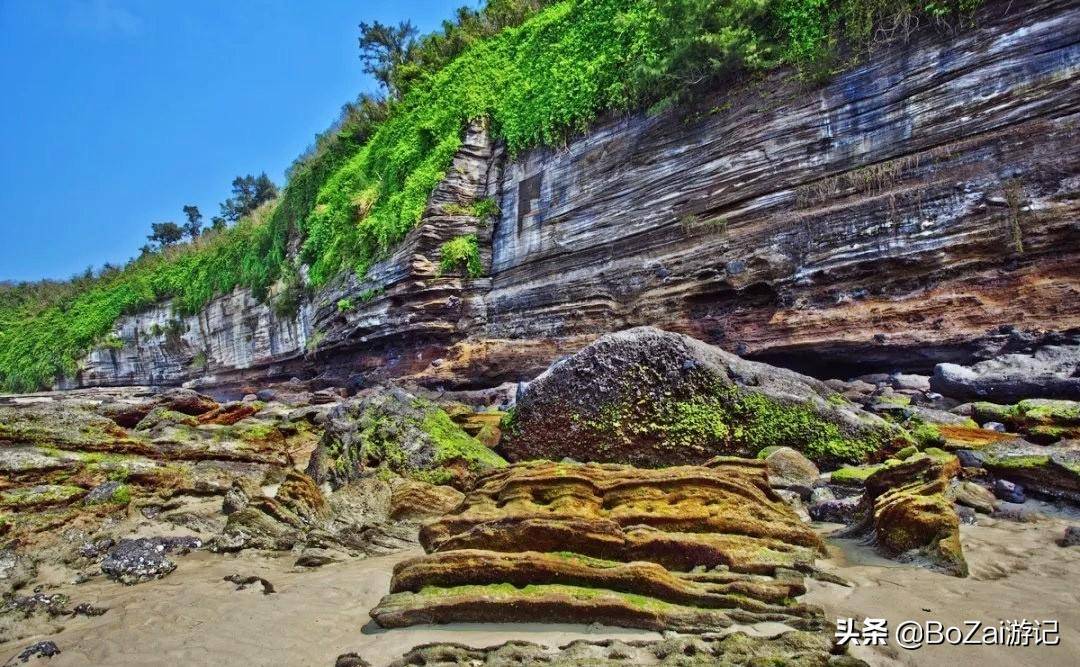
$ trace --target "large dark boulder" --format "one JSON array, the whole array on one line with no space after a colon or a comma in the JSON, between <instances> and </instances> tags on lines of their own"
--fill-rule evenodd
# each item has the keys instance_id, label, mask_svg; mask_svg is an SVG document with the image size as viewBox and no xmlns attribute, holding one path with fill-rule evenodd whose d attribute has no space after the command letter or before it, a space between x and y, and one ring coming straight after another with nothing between
<instances>
[{"instance_id":1,"label":"large dark boulder","mask_svg":"<svg viewBox=\"0 0 1080 667\"><path fill-rule=\"evenodd\" d=\"M1009 403L1032 397L1080 400L1080 345L1055 345L1043 347L1031 354L1021 353L1007 354L968 366L946 363L936 365L931 381L932 390L947 396L964 400L986 400Z\"/></svg>"},{"instance_id":2,"label":"large dark boulder","mask_svg":"<svg viewBox=\"0 0 1080 667\"><path fill-rule=\"evenodd\" d=\"M548 459L626 463L650 467L700 463L718 454L752 455L770 446L789 446L825 466L870 460L881 450L908 442L905 431L855 406L821 382L795 372L747 360L687 336L646 326L606 335L568 359L558 362L530 384L505 422L501 450L509 460Z\"/></svg>"}]
</instances>

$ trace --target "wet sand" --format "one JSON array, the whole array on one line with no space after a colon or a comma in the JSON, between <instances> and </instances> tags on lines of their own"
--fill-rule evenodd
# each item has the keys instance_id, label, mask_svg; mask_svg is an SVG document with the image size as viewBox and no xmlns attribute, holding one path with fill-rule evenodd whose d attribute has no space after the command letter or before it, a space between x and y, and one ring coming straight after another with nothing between
<instances>
[{"instance_id":1,"label":"wet sand","mask_svg":"<svg viewBox=\"0 0 1080 667\"><path fill-rule=\"evenodd\" d=\"M995 626L1004 619L1058 620L1061 645L1034 647L974 646L926 646L912 651L894 646L851 648L850 653L874 665L1013 667L1074 667L1080 664L1080 547L1062 548L1055 543L1070 523L1077 523L1074 512L1065 513L1046 504L1029 501L1029 505L1052 516L1029 524L978 516L978 525L961 527L961 540L970 571L969 578L957 578L884 559L870 547L853 540L829 540L830 558L819 563L824 569L837 573L856 585L852 588L810 581L805 601L822 605L832 621L839 617L888 619L890 632L902 621L936 621L961 627L968 620Z\"/></svg>"},{"instance_id":2,"label":"wet sand","mask_svg":"<svg viewBox=\"0 0 1080 667\"><path fill-rule=\"evenodd\" d=\"M34 641L53 639L63 654L42 663L54 667L98 664L118 667L183 664L304 665L331 666L339 654L355 651L377 667L382 667L412 647L426 642L451 641L483 647L518 638L555 647L580 638L657 639L656 633L599 626L535 624L463 624L382 630L372 625L367 611L387 592L393 563L420 552L411 552L332 564L311 571L293 567L295 555L248 552L228 556L199 551L177 559L178 570L161 580L127 587L99 577L82 585L60 584L58 590L71 596L72 604L85 601L110 608L102 617L58 620L66 627L58 634L27 637L0 646L0 664ZM828 617L887 618L891 627L903 620L935 620L960 626L967 619L994 623L1003 618L1056 619L1060 624L1060 647L928 647L912 651L889 647L857 647L851 652L874 665L1051 667L1080 664L1080 548L1062 548L1053 543L1071 519L1060 516L1031 523L1017 523L980 517L980 525L963 527L962 539L972 576L963 580L888 561L853 540L830 540L831 555L821 565L855 583L854 589L810 580L805 601L824 605ZM258 585L239 591L222 577L234 574L261 576L272 582L278 592L265 596ZM71 572L44 570L38 580L69 581Z\"/></svg>"}]
</instances>

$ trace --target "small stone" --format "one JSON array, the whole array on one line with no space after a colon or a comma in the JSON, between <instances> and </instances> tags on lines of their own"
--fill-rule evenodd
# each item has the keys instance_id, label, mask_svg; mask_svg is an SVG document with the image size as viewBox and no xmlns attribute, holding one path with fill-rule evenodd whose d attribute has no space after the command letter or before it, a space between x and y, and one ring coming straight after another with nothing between
<instances>
[{"instance_id":1,"label":"small stone","mask_svg":"<svg viewBox=\"0 0 1080 667\"><path fill-rule=\"evenodd\" d=\"M986 430L991 430L997 432L1004 432L1007 430L1005 425L1003 423L994 421L988 421L983 424L982 428Z\"/></svg>"},{"instance_id":2,"label":"small stone","mask_svg":"<svg viewBox=\"0 0 1080 667\"><path fill-rule=\"evenodd\" d=\"M996 506L994 493L979 485L968 481L962 481L949 486L948 497L958 504L967 507L984 514L991 514Z\"/></svg>"},{"instance_id":3,"label":"small stone","mask_svg":"<svg viewBox=\"0 0 1080 667\"><path fill-rule=\"evenodd\" d=\"M242 402L248 403L253 402L259 400L257 395L253 393L245 394L242 399Z\"/></svg>"},{"instance_id":4,"label":"small stone","mask_svg":"<svg viewBox=\"0 0 1080 667\"><path fill-rule=\"evenodd\" d=\"M1057 542L1060 547L1080 546L1080 526L1070 526L1065 529L1064 535Z\"/></svg>"},{"instance_id":5,"label":"small stone","mask_svg":"<svg viewBox=\"0 0 1080 667\"><path fill-rule=\"evenodd\" d=\"M263 389L256 392L256 397L259 401L268 402L272 401L276 398L276 394L273 390L269 389Z\"/></svg>"},{"instance_id":6,"label":"small stone","mask_svg":"<svg viewBox=\"0 0 1080 667\"><path fill-rule=\"evenodd\" d=\"M995 482L994 491L994 495L1001 500L1012 503L1023 503L1027 500L1022 486L1006 480L999 479Z\"/></svg>"},{"instance_id":7,"label":"small stone","mask_svg":"<svg viewBox=\"0 0 1080 667\"><path fill-rule=\"evenodd\" d=\"M16 659L22 663L27 663L33 658L50 658L60 654L62 652L53 641L42 641L31 645L22 651L17 657L12 659L8 664L15 664Z\"/></svg>"},{"instance_id":8,"label":"small stone","mask_svg":"<svg viewBox=\"0 0 1080 667\"><path fill-rule=\"evenodd\" d=\"M861 497L856 496L847 498L826 501L811 505L809 511L811 518L816 521L848 524L852 522Z\"/></svg>"},{"instance_id":9,"label":"small stone","mask_svg":"<svg viewBox=\"0 0 1080 667\"><path fill-rule=\"evenodd\" d=\"M295 562L295 566L313 568L323 566L336 561L340 560L335 553L327 549L315 548L307 548Z\"/></svg>"},{"instance_id":10,"label":"small stone","mask_svg":"<svg viewBox=\"0 0 1080 667\"><path fill-rule=\"evenodd\" d=\"M120 481L107 481L93 488L83 499L84 504L89 505L110 502L114 501L114 494L124 486Z\"/></svg>"},{"instance_id":11,"label":"small stone","mask_svg":"<svg viewBox=\"0 0 1080 667\"><path fill-rule=\"evenodd\" d=\"M824 502L837 499L832 490L826 487L817 487L812 490L810 498L810 505L818 504Z\"/></svg>"},{"instance_id":12,"label":"small stone","mask_svg":"<svg viewBox=\"0 0 1080 667\"><path fill-rule=\"evenodd\" d=\"M957 515L961 523L968 525L973 525L977 524L977 517L974 509L960 505L956 505L955 508Z\"/></svg>"},{"instance_id":13,"label":"small stone","mask_svg":"<svg viewBox=\"0 0 1080 667\"><path fill-rule=\"evenodd\" d=\"M335 667L370 667L370 664L356 653L348 653L338 656L335 663Z\"/></svg>"}]
</instances>

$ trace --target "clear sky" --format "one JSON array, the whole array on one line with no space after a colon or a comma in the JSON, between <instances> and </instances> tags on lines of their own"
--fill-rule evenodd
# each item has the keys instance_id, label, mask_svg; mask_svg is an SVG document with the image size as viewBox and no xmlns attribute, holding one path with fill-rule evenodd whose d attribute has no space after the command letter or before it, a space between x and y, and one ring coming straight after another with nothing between
<instances>
[{"instance_id":1,"label":"clear sky","mask_svg":"<svg viewBox=\"0 0 1080 667\"><path fill-rule=\"evenodd\" d=\"M182 221L184 204L197 204L208 221L229 193L233 176L264 171L281 185L287 167L336 117L342 104L376 85L362 72L357 43L359 21L412 21L423 33L433 30L461 4L476 6L476 0L184 0L0 0L0 279L63 278L104 262L123 263L138 252L153 221Z\"/></svg>"}]
</instances>

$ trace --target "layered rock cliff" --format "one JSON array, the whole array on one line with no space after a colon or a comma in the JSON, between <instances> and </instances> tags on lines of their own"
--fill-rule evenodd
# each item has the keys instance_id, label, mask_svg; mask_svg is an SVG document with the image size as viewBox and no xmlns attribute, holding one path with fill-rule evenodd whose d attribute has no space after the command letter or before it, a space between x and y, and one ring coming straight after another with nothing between
<instances>
[{"instance_id":1,"label":"layered rock cliff","mask_svg":"<svg viewBox=\"0 0 1080 667\"><path fill-rule=\"evenodd\" d=\"M120 322L116 332L124 346L94 350L70 385L176 384L235 385L300 377L338 384L405 375L427 384L466 387L534 377L552 361L609 331L647 323L681 331L747 356L832 375L878 368L927 369L936 362L978 360L1003 348L1006 326L1041 333L1080 328L1080 133L1080 90L1072 83L1080 69L1080 7L1068 1L1026 3L988 2L976 27L953 36L929 29L877 52L828 83L815 87L784 71L713 95L686 108L608 120L568 145L507 157L479 123L469 128L454 166L405 242L361 279L350 276L304 302L295 315L281 316L240 290L217 299L197 317L175 318L168 304ZM438 272L441 243L467 232L478 234L486 272L480 279ZM483 196L497 199L502 213L492 222L460 213Z\"/></svg>"}]
</instances>

